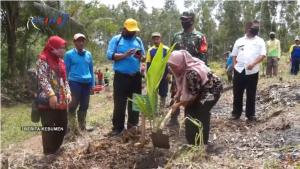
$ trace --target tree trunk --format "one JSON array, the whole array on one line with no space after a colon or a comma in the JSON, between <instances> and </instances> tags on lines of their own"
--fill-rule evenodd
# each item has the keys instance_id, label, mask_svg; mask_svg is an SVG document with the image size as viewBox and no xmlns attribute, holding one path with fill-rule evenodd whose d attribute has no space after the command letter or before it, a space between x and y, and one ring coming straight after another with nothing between
<instances>
[{"instance_id":1,"label":"tree trunk","mask_svg":"<svg viewBox=\"0 0 300 169\"><path fill-rule=\"evenodd\" d=\"M23 49L23 53L22 57L18 59L18 63L22 63L23 64L18 64L18 68L20 77L23 77L27 75L27 70L29 69L28 62L30 59L30 55L28 53L30 52L30 48L32 44L35 44L35 42L33 42L27 43L29 42L30 32L28 29L26 29L23 38L22 36L22 41L18 46ZM21 41L20 38L19 41Z\"/></svg>"},{"instance_id":2,"label":"tree trunk","mask_svg":"<svg viewBox=\"0 0 300 169\"><path fill-rule=\"evenodd\" d=\"M146 124L146 120L144 115L145 114L141 113L141 120L142 118L141 127L141 135L140 142L143 144L145 144L145 131L146 133L145 129L146 130L145 128Z\"/></svg>"},{"instance_id":3,"label":"tree trunk","mask_svg":"<svg viewBox=\"0 0 300 169\"><path fill-rule=\"evenodd\" d=\"M7 62L8 60L7 70L8 76L11 78L15 78L17 74L16 63L16 35L17 23L19 11L19 2L17 1L9 2L8 0L7 2L3 2L3 6L5 10L6 14L6 25L7 41L8 53L8 57Z\"/></svg>"}]
</instances>

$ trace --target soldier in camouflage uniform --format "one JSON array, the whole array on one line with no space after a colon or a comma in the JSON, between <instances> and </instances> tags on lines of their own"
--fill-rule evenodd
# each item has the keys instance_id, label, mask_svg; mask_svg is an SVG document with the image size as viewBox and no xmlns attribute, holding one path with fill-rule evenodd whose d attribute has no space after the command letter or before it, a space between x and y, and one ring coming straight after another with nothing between
<instances>
[{"instance_id":1,"label":"soldier in camouflage uniform","mask_svg":"<svg viewBox=\"0 0 300 169\"><path fill-rule=\"evenodd\" d=\"M195 30L194 25L195 14L191 12L183 12L180 18L183 30L175 34L173 38L172 44L176 43L175 49L173 50L186 50L194 57L198 58L203 61L207 64L207 46L206 37L200 32ZM169 126L178 125L178 121L179 109L172 114L171 119L168 124ZM171 97L173 98L176 93L176 84L174 79L173 77L171 88ZM172 99L171 104L176 100Z\"/></svg>"},{"instance_id":2,"label":"soldier in camouflage uniform","mask_svg":"<svg viewBox=\"0 0 300 169\"><path fill-rule=\"evenodd\" d=\"M175 33L172 44L177 43L175 47L175 50L187 50L192 56L200 59L206 63L207 65L207 54L206 56L207 50L207 46L206 37L200 32L195 30L194 25L194 20L195 16L194 13L188 12L183 12L182 16L180 17L183 30L177 33Z\"/></svg>"}]
</instances>

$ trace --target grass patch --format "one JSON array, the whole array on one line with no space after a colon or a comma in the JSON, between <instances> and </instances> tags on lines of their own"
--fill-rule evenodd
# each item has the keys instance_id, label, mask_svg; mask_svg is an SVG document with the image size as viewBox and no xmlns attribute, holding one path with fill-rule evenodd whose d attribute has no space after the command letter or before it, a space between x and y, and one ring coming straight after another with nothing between
<instances>
[{"instance_id":1,"label":"grass patch","mask_svg":"<svg viewBox=\"0 0 300 169\"><path fill-rule=\"evenodd\" d=\"M35 123L31 122L31 105L27 104L20 104L9 107L1 107L1 145L2 149L8 148L10 144L17 144L36 135L40 134L40 132L34 132L22 131L21 128L23 126L41 126L41 123ZM92 126L102 126L107 127L111 126L111 118L113 107L113 103L112 98L110 98L111 93L105 92L101 92L100 94L96 94L91 96L90 105L87 116L87 123Z\"/></svg>"},{"instance_id":2,"label":"grass patch","mask_svg":"<svg viewBox=\"0 0 300 169\"><path fill-rule=\"evenodd\" d=\"M9 144L22 142L23 141L35 135L39 134L39 132L34 132L22 131L21 128L23 126L38 126L42 125L39 123L35 123L31 122L31 106L27 104L20 104L12 107L1 107L1 145L2 149L6 148L10 145Z\"/></svg>"},{"instance_id":3,"label":"grass patch","mask_svg":"<svg viewBox=\"0 0 300 169\"><path fill-rule=\"evenodd\" d=\"M225 62L215 61L211 61L210 63L209 61L209 66L212 71L213 72L219 77L223 79L227 79L225 66Z\"/></svg>"},{"instance_id":4,"label":"grass patch","mask_svg":"<svg viewBox=\"0 0 300 169\"><path fill-rule=\"evenodd\" d=\"M99 126L104 127L109 129L112 126L111 121L113 109L113 105L112 90L109 91L111 92L106 92L104 91L98 94L91 95L89 107L87 115L87 123L92 126Z\"/></svg>"},{"instance_id":5,"label":"grass patch","mask_svg":"<svg viewBox=\"0 0 300 169\"><path fill-rule=\"evenodd\" d=\"M269 161L265 161L264 164L263 169L280 169L281 167L278 160L267 160Z\"/></svg>"},{"instance_id":6,"label":"grass patch","mask_svg":"<svg viewBox=\"0 0 300 169\"><path fill-rule=\"evenodd\" d=\"M296 165L295 169L300 169L300 163L299 161Z\"/></svg>"}]
</instances>

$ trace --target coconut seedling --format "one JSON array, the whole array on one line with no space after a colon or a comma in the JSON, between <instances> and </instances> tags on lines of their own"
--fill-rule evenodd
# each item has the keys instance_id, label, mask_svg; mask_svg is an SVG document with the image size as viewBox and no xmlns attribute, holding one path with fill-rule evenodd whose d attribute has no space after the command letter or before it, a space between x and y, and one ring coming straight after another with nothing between
<instances>
[{"instance_id":1,"label":"coconut seedling","mask_svg":"<svg viewBox=\"0 0 300 169\"><path fill-rule=\"evenodd\" d=\"M175 44L169 49L165 57L163 55L163 46L164 45L160 44L149 68L146 75L146 89L147 93L146 95L134 94L132 99L133 105L133 109L141 112L142 114L142 123L141 125L142 129L141 133L141 138L140 142L143 144L145 141L145 119L149 120L154 127L154 128L151 129L155 131L156 133L159 128L160 124L162 121L162 119L158 117L157 109L158 97L158 89L159 85L164 73L169 57L175 46Z\"/></svg>"}]
</instances>

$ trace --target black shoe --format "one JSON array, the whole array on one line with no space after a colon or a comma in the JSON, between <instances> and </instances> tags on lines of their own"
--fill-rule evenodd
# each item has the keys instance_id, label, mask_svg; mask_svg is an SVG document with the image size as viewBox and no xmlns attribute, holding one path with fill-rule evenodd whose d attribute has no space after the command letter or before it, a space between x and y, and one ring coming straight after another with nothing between
<instances>
[{"instance_id":1,"label":"black shoe","mask_svg":"<svg viewBox=\"0 0 300 169\"><path fill-rule=\"evenodd\" d=\"M258 119L254 116L251 116L247 118L247 122L256 122L257 120Z\"/></svg>"},{"instance_id":2,"label":"black shoe","mask_svg":"<svg viewBox=\"0 0 300 169\"><path fill-rule=\"evenodd\" d=\"M115 137L121 135L122 131L123 130L113 130L106 135L108 137Z\"/></svg>"},{"instance_id":3,"label":"black shoe","mask_svg":"<svg viewBox=\"0 0 300 169\"><path fill-rule=\"evenodd\" d=\"M230 115L232 116L228 119L233 120L239 120L240 118L240 116L234 115Z\"/></svg>"}]
</instances>

